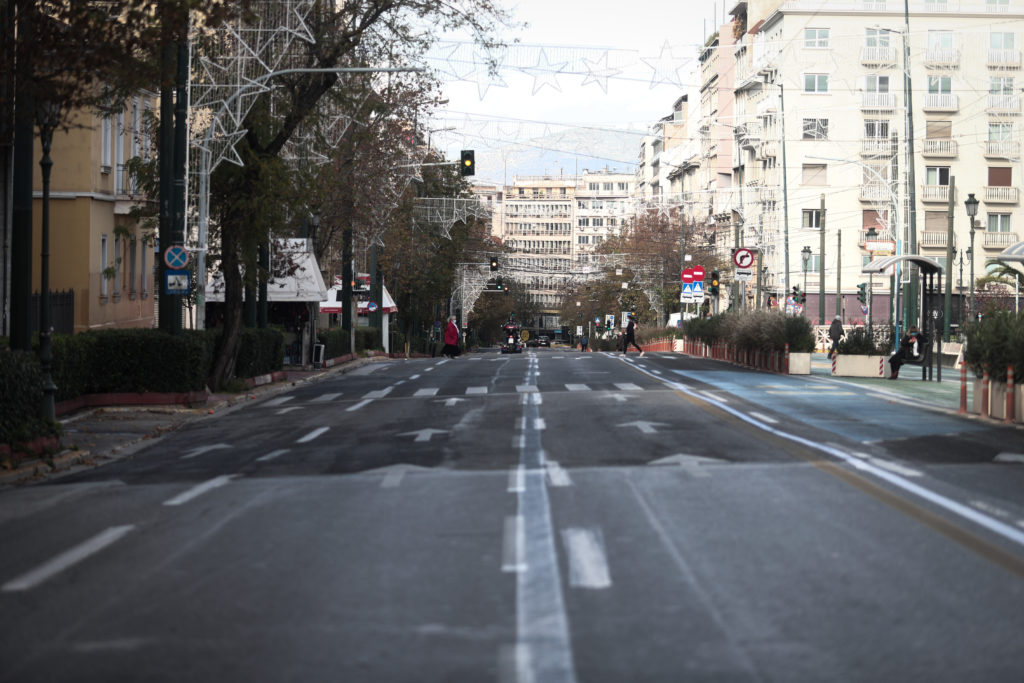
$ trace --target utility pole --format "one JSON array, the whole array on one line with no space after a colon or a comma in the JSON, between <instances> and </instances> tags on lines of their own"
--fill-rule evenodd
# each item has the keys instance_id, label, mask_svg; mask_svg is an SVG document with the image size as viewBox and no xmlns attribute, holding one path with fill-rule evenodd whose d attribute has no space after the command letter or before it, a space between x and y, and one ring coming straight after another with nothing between
<instances>
[{"instance_id":1,"label":"utility pole","mask_svg":"<svg viewBox=\"0 0 1024 683\"><path fill-rule=\"evenodd\" d=\"M842 317L844 312L843 308L843 298L841 284L841 271L842 273L841 258L842 251L841 246L841 230L837 228L837 261L836 274L837 282L836 305L836 315Z\"/></svg>"},{"instance_id":2,"label":"utility pole","mask_svg":"<svg viewBox=\"0 0 1024 683\"><path fill-rule=\"evenodd\" d=\"M825 325L825 237L826 218L825 197L824 192L820 196L820 245L819 268L819 324Z\"/></svg>"},{"instance_id":3,"label":"utility pole","mask_svg":"<svg viewBox=\"0 0 1024 683\"><path fill-rule=\"evenodd\" d=\"M787 162L786 153L785 121L784 88L780 81L780 114L782 165L783 216L784 228L784 280L782 288L782 302L790 288L789 275L790 262L788 206Z\"/></svg>"},{"instance_id":4,"label":"utility pole","mask_svg":"<svg viewBox=\"0 0 1024 683\"><path fill-rule=\"evenodd\" d=\"M909 31L909 0L905 0L905 29L903 33L903 69L906 112L907 174L909 196L908 229L909 249L911 254L917 254L916 221L916 195L914 137L912 91L910 68ZM909 264L909 279L906 297L906 325L913 324L917 317L917 285L916 268Z\"/></svg>"},{"instance_id":5,"label":"utility pole","mask_svg":"<svg viewBox=\"0 0 1024 683\"><path fill-rule=\"evenodd\" d=\"M953 260L954 203L955 197L955 176L951 176L947 212L947 224L946 273L944 296L943 322L943 339L950 339L952 280L950 270Z\"/></svg>"}]
</instances>

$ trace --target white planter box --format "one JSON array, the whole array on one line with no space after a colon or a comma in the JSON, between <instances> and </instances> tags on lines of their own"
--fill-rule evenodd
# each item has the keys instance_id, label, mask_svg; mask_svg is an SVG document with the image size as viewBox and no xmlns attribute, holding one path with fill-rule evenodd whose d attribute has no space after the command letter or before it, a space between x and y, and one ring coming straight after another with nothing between
<instances>
[{"instance_id":1,"label":"white planter box","mask_svg":"<svg viewBox=\"0 0 1024 683\"><path fill-rule=\"evenodd\" d=\"M988 417L1000 420L1004 419L1006 412L1006 384L999 382L989 382L989 406ZM1024 419L1024 408L1021 404L1024 400L1024 386L1015 382L1014 393L1014 420L1020 424ZM979 378L972 378L972 413L981 414L983 380Z\"/></svg>"},{"instance_id":2,"label":"white planter box","mask_svg":"<svg viewBox=\"0 0 1024 683\"><path fill-rule=\"evenodd\" d=\"M886 356L837 354L834 360L832 376L857 377L869 377L886 378L892 373Z\"/></svg>"},{"instance_id":3,"label":"white planter box","mask_svg":"<svg viewBox=\"0 0 1024 683\"><path fill-rule=\"evenodd\" d=\"M790 352L789 357L789 374L794 375L809 375L811 371L811 353L807 352Z\"/></svg>"}]
</instances>

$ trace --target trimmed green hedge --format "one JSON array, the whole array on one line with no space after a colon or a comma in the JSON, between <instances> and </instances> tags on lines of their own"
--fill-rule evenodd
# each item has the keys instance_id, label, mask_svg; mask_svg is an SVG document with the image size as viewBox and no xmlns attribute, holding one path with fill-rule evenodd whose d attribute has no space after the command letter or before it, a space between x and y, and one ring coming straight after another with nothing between
<instances>
[{"instance_id":1,"label":"trimmed green hedge","mask_svg":"<svg viewBox=\"0 0 1024 683\"><path fill-rule=\"evenodd\" d=\"M284 334L279 330L271 328L261 329L243 328L236 366L236 376L242 378L248 378L266 374L279 370L283 367L284 345Z\"/></svg>"},{"instance_id":2,"label":"trimmed green hedge","mask_svg":"<svg viewBox=\"0 0 1024 683\"><path fill-rule=\"evenodd\" d=\"M55 435L60 431L59 425L40 419L39 414L43 399L42 380L42 372L35 354L19 351L1 350L0 355L0 443L15 445L30 441L36 437Z\"/></svg>"},{"instance_id":3,"label":"trimmed green hedge","mask_svg":"<svg viewBox=\"0 0 1024 683\"><path fill-rule=\"evenodd\" d=\"M350 341L349 332L340 328L331 328L327 330L321 330L318 334L320 342L325 345L325 358L336 358L350 353ZM381 334L379 328L357 327L355 331L355 350L357 355L369 350L380 350L384 348L380 338Z\"/></svg>"},{"instance_id":4,"label":"trimmed green hedge","mask_svg":"<svg viewBox=\"0 0 1024 683\"><path fill-rule=\"evenodd\" d=\"M790 352L810 352L814 350L815 342L813 331L808 319L802 316L789 316L776 312L756 310L716 315L706 319L697 318L686 321L682 327L687 336L710 344L725 340L739 349L754 350L783 351L788 342Z\"/></svg>"}]
</instances>

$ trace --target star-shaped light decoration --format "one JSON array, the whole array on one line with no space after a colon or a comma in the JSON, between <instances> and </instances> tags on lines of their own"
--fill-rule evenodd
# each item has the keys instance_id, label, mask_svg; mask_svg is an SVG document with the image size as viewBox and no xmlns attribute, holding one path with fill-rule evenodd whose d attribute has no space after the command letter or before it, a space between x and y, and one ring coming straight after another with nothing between
<instances>
[{"instance_id":1,"label":"star-shaped light decoration","mask_svg":"<svg viewBox=\"0 0 1024 683\"><path fill-rule=\"evenodd\" d=\"M583 86L592 83L597 83L607 95L608 89L608 80L622 72L621 70L612 68L608 65L609 54L606 50L599 59L594 61L584 58L582 60L587 70L587 74L582 83Z\"/></svg>"},{"instance_id":2,"label":"star-shaped light decoration","mask_svg":"<svg viewBox=\"0 0 1024 683\"><path fill-rule=\"evenodd\" d=\"M486 56L474 51L473 56L474 73L477 84L479 96L481 101L484 99L487 91L492 85L500 87L507 87L507 84L496 71L493 75L490 71L490 64L491 60ZM497 63L502 63L502 59L498 59Z\"/></svg>"},{"instance_id":3,"label":"star-shaped light decoration","mask_svg":"<svg viewBox=\"0 0 1024 683\"><path fill-rule=\"evenodd\" d=\"M538 60L536 66L519 69L528 74L533 75L534 79L532 90L532 94L535 94L546 85L551 87L557 92L561 92L560 86L557 80L557 75L563 71L568 62L552 63L547 56L544 48L541 48L538 56Z\"/></svg>"},{"instance_id":4,"label":"star-shaped light decoration","mask_svg":"<svg viewBox=\"0 0 1024 683\"><path fill-rule=\"evenodd\" d=\"M659 56L655 59L642 58L641 60L653 69L653 73L650 85L650 89L662 84L674 85L678 87L683 88L683 84L678 72L681 65L672 55L672 51L667 39L663 44Z\"/></svg>"},{"instance_id":5,"label":"star-shaped light decoration","mask_svg":"<svg viewBox=\"0 0 1024 683\"><path fill-rule=\"evenodd\" d=\"M465 48L463 43L455 42L450 44L450 49L444 48L439 49L440 54L436 57L438 72L450 76L457 81L469 78L474 72L475 63L468 63L464 57L460 58L457 54ZM447 53L443 51L447 49Z\"/></svg>"}]
</instances>

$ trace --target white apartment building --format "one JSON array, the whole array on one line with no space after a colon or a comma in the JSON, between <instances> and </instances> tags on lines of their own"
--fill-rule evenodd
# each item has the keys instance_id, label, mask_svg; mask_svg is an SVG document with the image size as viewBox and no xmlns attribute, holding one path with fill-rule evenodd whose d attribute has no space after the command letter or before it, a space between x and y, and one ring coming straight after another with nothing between
<instances>
[{"instance_id":1,"label":"white apartment building","mask_svg":"<svg viewBox=\"0 0 1024 683\"><path fill-rule=\"evenodd\" d=\"M792 0L783 2L735 2L730 10L734 22L722 26L701 52L700 168L681 172L695 187L687 192L685 206L690 220L714 223L731 232L716 241L716 249L727 254L738 221L743 245L762 250L768 287L780 295L806 280L809 318L819 318L818 284L825 279L826 321L836 312L837 291L842 294L843 320L853 323L865 317L856 299L857 285L867 279L859 270L873 255L866 250L865 234L872 228L900 254L915 250L950 267L956 294L960 267L972 242L963 203L970 192L981 202L972 254L976 277L984 273L984 260L1020 239L1024 217L1021 207L1021 90L1024 85L1020 45L1024 37L1024 3L1020 0L911 0L908 32L902 0ZM954 214L954 263L947 264L949 200ZM876 321L888 315L881 289L876 281ZM904 89L904 64L911 84L909 101ZM825 250L820 249L823 197ZM908 145L908 119L913 125L912 145ZM962 290L970 288L966 267Z\"/></svg>"}]
</instances>

